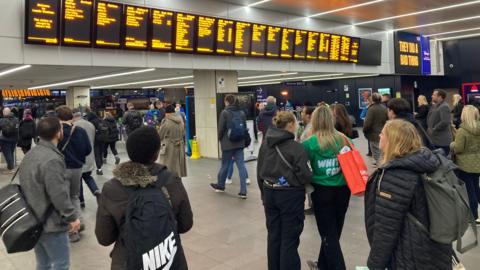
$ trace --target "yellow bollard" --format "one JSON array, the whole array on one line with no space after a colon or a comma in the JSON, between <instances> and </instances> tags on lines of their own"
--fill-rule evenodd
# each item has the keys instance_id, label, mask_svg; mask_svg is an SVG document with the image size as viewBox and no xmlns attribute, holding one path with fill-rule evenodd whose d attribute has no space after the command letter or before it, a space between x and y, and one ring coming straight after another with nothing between
<instances>
[{"instance_id":1,"label":"yellow bollard","mask_svg":"<svg viewBox=\"0 0 480 270\"><path fill-rule=\"evenodd\" d=\"M201 158L199 150L198 142L195 138L193 141L192 139L192 154L190 158L192 160L196 160Z\"/></svg>"}]
</instances>

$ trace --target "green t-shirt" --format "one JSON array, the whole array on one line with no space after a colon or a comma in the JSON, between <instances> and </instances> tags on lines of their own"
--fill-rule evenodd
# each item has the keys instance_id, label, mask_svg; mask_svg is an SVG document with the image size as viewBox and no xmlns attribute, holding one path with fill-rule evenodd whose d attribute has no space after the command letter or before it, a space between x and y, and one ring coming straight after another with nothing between
<instances>
[{"instance_id":1,"label":"green t-shirt","mask_svg":"<svg viewBox=\"0 0 480 270\"><path fill-rule=\"evenodd\" d=\"M326 186L345 186L346 184L345 180L338 161L337 157L339 150L335 149L321 149L318 141L317 136L312 136L303 143L305 149L308 154L310 162L312 167L313 173L313 183L316 184Z\"/></svg>"}]
</instances>

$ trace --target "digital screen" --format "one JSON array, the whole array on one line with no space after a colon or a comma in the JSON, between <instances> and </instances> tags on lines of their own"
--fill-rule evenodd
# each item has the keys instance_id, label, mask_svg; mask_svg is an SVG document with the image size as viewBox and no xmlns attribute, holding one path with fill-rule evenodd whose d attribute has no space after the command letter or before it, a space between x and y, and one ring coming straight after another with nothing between
<instances>
[{"instance_id":1,"label":"digital screen","mask_svg":"<svg viewBox=\"0 0 480 270\"><path fill-rule=\"evenodd\" d=\"M27 89L2 89L2 96L5 98L15 98L36 97L40 97L51 96L51 91L48 89L37 89L33 90Z\"/></svg>"},{"instance_id":2,"label":"digital screen","mask_svg":"<svg viewBox=\"0 0 480 270\"><path fill-rule=\"evenodd\" d=\"M283 28L282 32L281 47L281 57L283 58L287 58L289 59L293 57L296 36L295 34L296 30L292 29Z\"/></svg>"},{"instance_id":3,"label":"digital screen","mask_svg":"<svg viewBox=\"0 0 480 270\"><path fill-rule=\"evenodd\" d=\"M396 73L403 74L422 74L421 60L422 61L421 41L421 37L416 34L401 32L395 32L395 41Z\"/></svg>"},{"instance_id":4,"label":"digital screen","mask_svg":"<svg viewBox=\"0 0 480 270\"><path fill-rule=\"evenodd\" d=\"M125 6L125 42L124 44L126 48L130 48L145 49L148 47L148 32L149 12L148 8L132 6Z\"/></svg>"},{"instance_id":5,"label":"digital screen","mask_svg":"<svg viewBox=\"0 0 480 270\"><path fill-rule=\"evenodd\" d=\"M93 7L93 0L63 0L63 18L62 43L66 45L92 46L91 27Z\"/></svg>"},{"instance_id":6,"label":"digital screen","mask_svg":"<svg viewBox=\"0 0 480 270\"><path fill-rule=\"evenodd\" d=\"M342 38L340 35L331 35L330 39L329 58L330 61L339 61L340 59L340 53Z\"/></svg>"},{"instance_id":7,"label":"digital screen","mask_svg":"<svg viewBox=\"0 0 480 270\"><path fill-rule=\"evenodd\" d=\"M197 52L202 53L214 53L215 38L215 34L216 18L201 16L199 16L198 19L197 34L198 32L197 41Z\"/></svg>"},{"instance_id":8,"label":"digital screen","mask_svg":"<svg viewBox=\"0 0 480 270\"><path fill-rule=\"evenodd\" d=\"M252 31L251 33L251 23L241 22L237 21L235 31L236 29L235 40L235 55L240 56L242 56L249 55L250 51Z\"/></svg>"},{"instance_id":9,"label":"digital screen","mask_svg":"<svg viewBox=\"0 0 480 270\"><path fill-rule=\"evenodd\" d=\"M317 60L318 58L318 47L319 33L315 32L308 32L307 51L307 59L312 60Z\"/></svg>"},{"instance_id":10,"label":"digital screen","mask_svg":"<svg viewBox=\"0 0 480 270\"><path fill-rule=\"evenodd\" d=\"M26 15L26 20L25 24L26 28L25 39L26 43L42 44L49 45L59 45L59 8L60 8L58 0L27 0Z\"/></svg>"},{"instance_id":11,"label":"digital screen","mask_svg":"<svg viewBox=\"0 0 480 270\"><path fill-rule=\"evenodd\" d=\"M294 58L297 59L305 59L306 55L307 40L308 36L308 32L303 30L296 30L295 39L295 43Z\"/></svg>"},{"instance_id":12,"label":"digital screen","mask_svg":"<svg viewBox=\"0 0 480 270\"><path fill-rule=\"evenodd\" d=\"M152 9L151 14L151 48L154 50L171 51L173 47L173 27L174 13L170 11L166 11L154 9Z\"/></svg>"},{"instance_id":13,"label":"digital screen","mask_svg":"<svg viewBox=\"0 0 480 270\"><path fill-rule=\"evenodd\" d=\"M185 52L194 52L194 44L195 32L196 20L197 16L195 15L180 13L176 13L176 31L175 38L176 36L175 50Z\"/></svg>"},{"instance_id":14,"label":"digital screen","mask_svg":"<svg viewBox=\"0 0 480 270\"><path fill-rule=\"evenodd\" d=\"M340 59L341 62L349 62L350 60L351 39L351 38L346 36L342 36L341 40Z\"/></svg>"},{"instance_id":15,"label":"digital screen","mask_svg":"<svg viewBox=\"0 0 480 270\"><path fill-rule=\"evenodd\" d=\"M361 65L372 66L376 66L381 65L382 47L382 43L381 41L366 39L361 39L359 50L358 60L358 64Z\"/></svg>"},{"instance_id":16,"label":"digital screen","mask_svg":"<svg viewBox=\"0 0 480 270\"><path fill-rule=\"evenodd\" d=\"M235 22L230 20L220 19L218 20L217 31L217 48L216 50L218 54L226 55L230 55L233 54L234 47L235 45L233 40L234 36L234 28Z\"/></svg>"},{"instance_id":17,"label":"digital screen","mask_svg":"<svg viewBox=\"0 0 480 270\"><path fill-rule=\"evenodd\" d=\"M253 24L252 29L251 55L254 56L261 56L261 57L265 56L266 52L267 29L266 25L257 24Z\"/></svg>"},{"instance_id":18,"label":"digital screen","mask_svg":"<svg viewBox=\"0 0 480 270\"><path fill-rule=\"evenodd\" d=\"M320 33L319 36L319 50L318 59L321 60L325 60L325 61L329 60L330 52L330 40L331 34L325 33Z\"/></svg>"},{"instance_id":19,"label":"digital screen","mask_svg":"<svg viewBox=\"0 0 480 270\"><path fill-rule=\"evenodd\" d=\"M266 49L266 56L269 57L276 58L280 56L280 46L282 31L282 27L268 26L267 42Z\"/></svg>"},{"instance_id":20,"label":"digital screen","mask_svg":"<svg viewBox=\"0 0 480 270\"><path fill-rule=\"evenodd\" d=\"M354 63L358 63L359 50L360 46L360 39L358 38L352 38L351 42L350 55L350 62Z\"/></svg>"},{"instance_id":21,"label":"digital screen","mask_svg":"<svg viewBox=\"0 0 480 270\"><path fill-rule=\"evenodd\" d=\"M111 3L99 1L97 2L96 19L96 32L95 45L99 47L110 47L117 48L121 46L121 26L123 7L122 5L115 3Z\"/></svg>"}]
</instances>

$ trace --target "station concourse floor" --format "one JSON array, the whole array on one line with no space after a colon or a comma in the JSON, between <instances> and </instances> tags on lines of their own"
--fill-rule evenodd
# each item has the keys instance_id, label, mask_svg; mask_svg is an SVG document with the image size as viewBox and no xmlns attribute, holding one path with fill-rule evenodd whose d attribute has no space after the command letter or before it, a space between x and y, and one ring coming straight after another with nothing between
<instances>
[{"instance_id":1,"label":"station concourse floor","mask_svg":"<svg viewBox=\"0 0 480 270\"><path fill-rule=\"evenodd\" d=\"M194 225L191 231L181 236L190 270L231 270L236 269L263 270L267 269L267 233L265 225L265 218L260 198L260 194L256 181L256 162L247 162L247 167L252 183L248 188L248 200L242 200L236 197L239 190L239 182L238 175L235 168L234 183L227 187L226 193L217 194L210 188L209 183L216 181L216 176L221 163L217 160L201 159L187 162L189 176L182 179L189 195L194 215ZM87 270L110 269L110 262L109 253L113 247L102 247L97 243L94 233L96 206L96 200L85 185L86 208L83 213L86 226L80 242L71 244L71 270ZM363 197L352 197L348 211L341 241L343 252L347 265L347 269L354 269L358 266L365 266L369 250L364 224L364 216ZM321 244L314 216L306 216L304 229L301 239L299 250L302 262L302 269L308 269L307 260L316 260ZM14 254L7 254L3 245L0 243L0 270L26 270L35 269L35 257L33 252ZM480 263L480 247L460 256L462 261L468 270L477 268ZM109 154L108 164L104 166L104 176L94 176L100 187L112 177L113 161L113 156ZM362 136L354 142L362 153L366 153L367 144ZM123 142L117 144L123 161L127 159ZM7 184L10 177L0 175L0 186ZM371 164L368 158L366 163Z\"/></svg>"}]
</instances>

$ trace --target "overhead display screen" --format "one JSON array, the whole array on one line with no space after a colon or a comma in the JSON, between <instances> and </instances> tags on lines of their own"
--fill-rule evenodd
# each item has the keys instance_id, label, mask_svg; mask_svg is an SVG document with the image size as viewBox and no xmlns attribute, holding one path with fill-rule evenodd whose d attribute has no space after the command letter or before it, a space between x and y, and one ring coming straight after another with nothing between
<instances>
[{"instance_id":1,"label":"overhead display screen","mask_svg":"<svg viewBox=\"0 0 480 270\"><path fill-rule=\"evenodd\" d=\"M99 47L105 47L120 48L122 40L121 35L121 25L123 9L123 5L115 3L104 2L102 1L98 1L96 10L95 45Z\"/></svg>"},{"instance_id":2,"label":"overhead display screen","mask_svg":"<svg viewBox=\"0 0 480 270\"><path fill-rule=\"evenodd\" d=\"M253 24L252 29L251 50L251 55L253 56L257 56L261 57L265 56L266 52L267 29L266 25L257 24Z\"/></svg>"},{"instance_id":3,"label":"overhead display screen","mask_svg":"<svg viewBox=\"0 0 480 270\"><path fill-rule=\"evenodd\" d=\"M166 11L162 10L152 9L151 12L151 49L155 50L166 51L171 51L173 48L173 29L174 13L170 11Z\"/></svg>"},{"instance_id":4,"label":"overhead display screen","mask_svg":"<svg viewBox=\"0 0 480 270\"><path fill-rule=\"evenodd\" d=\"M218 54L225 55L229 55L233 54L234 46L235 46L234 41L234 32L235 22L231 20L220 19L218 20L217 31L217 46L216 50Z\"/></svg>"},{"instance_id":5,"label":"overhead display screen","mask_svg":"<svg viewBox=\"0 0 480 270\"><path fill-rule=\"evenodd\" d=\"M330 38L329 56L329 60L332 61L339 61L340 59L340 51L342 39L343 38L339 35L331 35Z\"/></svg>"},{"instance_id":6,"label":"overhead display screen","mask_svg":"<svg viewBox=\"0 0 480 270\"><path fill-rule=\"evenodd\" d=\"M358 38L352 38L351 42L350 57L350 62L354 63L358 63L359 50L360 46L360 39Z\"/></svg>"},{"instance_id":7,"label":"overhead display screen","mask_svg":"<svg viewBox=\"0 0 480 270\"><path fill-rule=\"evenodd\" d=\"M197 16L196 15L181 13L176 13L176 21L175 44L175 50L182 52L194 52L194 44L195 32L196 20Z\"/></svg>"},{"instance_id":8,"label":"overhead display screen","mask_svg":"<svg viewBox=\"0 0 480 270\"><path fill-rule=\"evenodd\" d=\"M319 33L315 32L308 32L307 51L307 53L306 58L310 60L317 60L318 58L318 45Z\"/></svg>"},{"instance_id":9,"label":"overhead display screen","mask_svg":"<svg viewBox=\"0 0 480 270\"><path fill-rule=\"evenodd\" d=\"M318 56L319 60L329 61L330 51L330 40L331 34L325 33L320 33L319 36L319 52Z\"/></svg>"},{"instance_id":10,"label":"overhead display screen","mask_svg":"<svg viewBox=\"0 0 480 270\"><path fill-rule=\"evenodd\" d=\"M403 32L395 32L395 58L396 73L403 74L422 74L422 52L421 43L422 37L416 34Z\"/></svg>"},{"instance_id":11,"label":"overhead display screen","mask_svg":"<svg viewBox=\"0 0 480 270\"><path fill-rule=\"evenodd\" d=\"M252 30L251 29L251 23L241 22L236 21L235 33L236 31L235 38L235 55L240 56L244 56L249 55L250 51L251 41Z\"/></svg>"},{"instance_id":12,"label":"overhead display screen","mask_svg":"<svg viewBox=\"0 0 480 270\"><path fill-rule=\"evenodd\" d=\"M281 47L281 57L284 58L289 59L293 57L294 50L296 37L295 34L296 30L292 29L283 28L282 32Z\"/></svg>"},{"instance_id":13,"label":"overhead display screen","mask_svg":"<svg viewBox=\"0 0 480 270\"><path fill-rule=\"evenodd\" d=\"M25 26L26 30L25 37L25 42L33 44L58 45L59 43L59 26L60 4L58 0L27 0L26 13L25 19L26 18Z\"/></svg>"},{"instance_id":14,"label":"overhead display screen","mask_svg":"<svg viewBox=\"0 0 480 270\"><path fill-rule=\"evenodd\" d=\"M308 36L308 31L300 30L296 30L295 39L295 43L294 58L297 59L305 59L306 55L307 40Z\"/></svg>"},{"instance_id":15,"label":"overhead display screen","mask_svg":"<svg viewBox=\"0 0 480 270\"><path fill-rule=\"evenodd\" d=\"M93 7L93 0L63 0L63 9L62 44L65 45L90 46L92 45L91 27Z\"/></svg>"},{"instance_id":16,"label":"overhead display screen","mask_svg":"<svg viewBox=\"0 0 480 270\"><path fill-rule=\"evenodd\" d=\"M126 48L145 49L148 47L148 30L149 12L148 8L132 6L125 6L125 36L124 45Z\"/></svg>"},{"instance_id":17,"label":"overhead display screen","mask_svg":"<svg viewBox=\"0 0 480 270\"><path fill-rule=\"evenodd\" d=\"M281 41L282 29L281 27L272 26L268 26L267 42L266 49L266 56L269 57L276 58L280 56L280 45Z\"/></svg>"},{"instance_id":18,"label":"overhead display screen","mask_svg":"<svg viewBox=\"0 0 480 270\"><path fill-rule=\"evenodd\" d=\"M202 53L214 53L215 40L215 36L216 18L201 16L198 17L197 36L197 52Z\"/></svg>"},{"instance_id":19,"label":"overhead display screen","mask_svg":"<svg viewBox=\"0 0 480 270\"><path fill-rule=\"evenodd\" d=\"M340 57L340 61L342 62L346 62L350 61L350 54L351 42L351 38L346 36L342 36L341 40Z\"/></svg>"}]
</instances>

